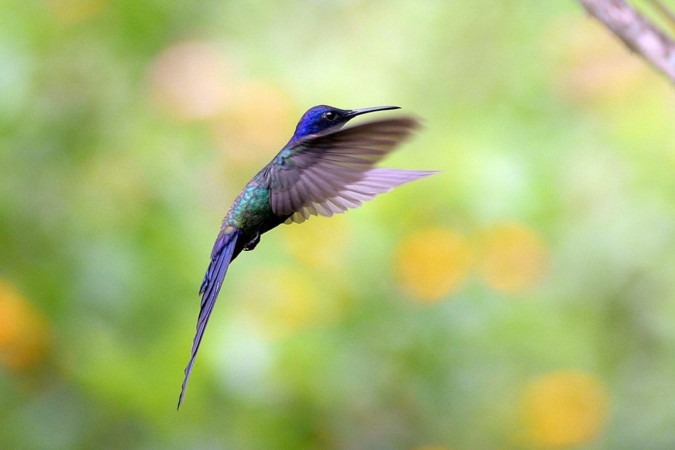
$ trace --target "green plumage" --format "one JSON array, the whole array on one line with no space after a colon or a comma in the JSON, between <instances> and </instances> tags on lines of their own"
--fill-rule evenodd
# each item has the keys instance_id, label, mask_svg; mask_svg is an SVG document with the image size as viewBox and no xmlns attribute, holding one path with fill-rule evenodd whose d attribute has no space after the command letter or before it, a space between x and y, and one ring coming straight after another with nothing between
<instances>
[{"instance_id":1,"label":"green plumage","mask_svg":"<svg viewBox=\"0 0 675 450\"><path fill-rule=\"evenodd\" d=\"M235 200L226 215L223 224L239 228L247 234L254 234L259 232L270 224L279 221L279 217L274 214L270 205L270 195L269 184L265 179L264 174L259 173L254 179L249 182Z\"/></svg>"}]
</instances>

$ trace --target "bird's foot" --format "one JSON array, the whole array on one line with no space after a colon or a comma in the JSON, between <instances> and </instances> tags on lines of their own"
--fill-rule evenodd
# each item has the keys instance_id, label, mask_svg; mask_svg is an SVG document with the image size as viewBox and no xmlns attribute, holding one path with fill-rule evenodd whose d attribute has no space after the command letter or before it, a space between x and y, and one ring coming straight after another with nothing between
<instances>
[{"instance_id":1,"label":"bird's foot","mask_svg":"<svg viewBox=\"0 0 675 450\"><path fill-rule=\"evenodd\" d=\"M243 250L248 251L250 251L254 249L260 241L260 234L256 233L254 237L249 242L245 244Z\"/></svg>"}]
</instances>

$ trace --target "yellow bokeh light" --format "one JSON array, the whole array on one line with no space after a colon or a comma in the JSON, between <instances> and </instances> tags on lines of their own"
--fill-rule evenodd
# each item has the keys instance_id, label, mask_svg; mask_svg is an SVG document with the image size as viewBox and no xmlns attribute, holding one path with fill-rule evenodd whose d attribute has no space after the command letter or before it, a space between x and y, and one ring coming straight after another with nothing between
<instances>
[{"instance_id":1,"label":"yellow bokeh light","mask_svg":"<svg viewBox=\"0 0 675 450\"><path fill-rule=\"evenodd\" d=\"M541 278L547 263L547 255L544 243L535 231L525 226L518 224L502 224L494 227L486 232L482 238L482 274L487 284L493 288L500 291L510 293L520 292L531 287Z\"/></svg>"},{"instance_id":2,"label":"yellow bokeh light","mask_svg":"<svg viewBox=\"0 0 675 450\"><path fill-rule=\"evenodd\" d=\"M339 270L345 263L344 258L348 240L347 220L344 215L337 215L330 218L312 216L308 221L300 226L293 224L282 228L283 236L283 243L293 256L307 266L324 270Z\"/></svg>"},{"instance_id":3,"label":"yellow bokeh light","mask_svg":"<svg viewBox=\"0 0 675 450\"><path fill-rule=\"evenodd\" d=\"M608 399L602 383L593 376L577 371L561 371L547 374L536 379L527 386L524 392L522 401L523 417L526 439L534 446L547 448L574 445L589 441L600 433L606 420Z\"/></svg>"},{"instance_id":4,"label":"yellow bokeh light","mask_svg":"<svg viewBox=\"0 0 675 450\"><path fill-rule=\"evenodd\" d=\"M291 136L294 128L295 122L299 117L295 117L290 99L286 92L275 84L265 81L253 80L240 83L237 92L237 97L228 108L228 122L232 122L238 133L254 145L262 147L269 147L272 151L280 149Z\"/></svg>"},{"instance_id":5,"label":"yellow bokeh light","mask_svg":"<svg viewBox=\"0 0 675 450\"><path fill-rule=\"evenodd\" d=\"M243 305L259 325L263 334L271 338L282 338L298 330L327 323L334 319L340 313L340 306L335 298L331 296L317 286L305 272L294 268L286 267L276 267L272 269L262 269L255 274L255 278L248 281L246 295L250 300Z\"/></svg>"},{"instance_id":6,"label":"yellow bokeh light","mask_svg":"<svg viewBox=\"0 0 675 450\"><path fill-rule=\"evenodd\" d=\"M29 303L8 281L0 279L0 364L11 369L18 370L33 366L43 359L46 352L47 342L47 326L45 320L38 310Z\"/></svg>"},{"instance_id":7,"label":"yellow bokeh light","mask_svg":"<svg viewBox=\"0 0 675 450\"><path fill-rule=\"evenodd\" d=\"M229 166L243 166L247 164L257 167L269 161L276 152L281 149L291 136L297 119L292 103L284 90L272 83L256 80L246 80L240 82L233 91L233 96L229 100L224 111L213 123L211 128L214 141L228 159L223 164Z\"/></svg>"},{"instance_id":8,"label":"yellow bokeh light","mask_svg":"<svg viewBox=\"0 0 675 450\"><path fill-rule=\"evenodd\" d=\"M396 279L401 288L412 297L424 302L433 302L452 292L456 291L465 277L472 264L472 250L466 238L462 235L448 228L434 227L417 231L404 239L398 246L395 257L395 265Z\"/></svg>"}]
</instances>

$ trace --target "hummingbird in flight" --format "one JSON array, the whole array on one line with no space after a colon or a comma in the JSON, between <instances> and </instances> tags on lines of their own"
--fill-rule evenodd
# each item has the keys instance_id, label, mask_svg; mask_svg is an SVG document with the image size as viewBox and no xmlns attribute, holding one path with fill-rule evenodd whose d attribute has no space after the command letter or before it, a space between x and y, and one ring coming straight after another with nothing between
<instances>
[{"instance_id":1,"label":"hummingbird in flight","mask_svg":"<svg viewBox=\"0 0 675 450\"><path fill-rule=\"evenodd\" d=\"M396 106L385 106L346 110L324 105L311 108L302 116L290 140L269 163L252 178L237 197L225 216L211 253L210 263L200 288L201 304L189 362L186 367L178 403L180 408L201 341L230 263L243 251L253 250L259 242L261 235L283 223L301 223L313 215L331 216L359 206L364 202L405 183L431 175L436 171L405 170L373 167L391 152L420 125L413 117L388 118L343 128L346 123L357 116L378 111L400 109Z\"/></svg>"}]
</instances>

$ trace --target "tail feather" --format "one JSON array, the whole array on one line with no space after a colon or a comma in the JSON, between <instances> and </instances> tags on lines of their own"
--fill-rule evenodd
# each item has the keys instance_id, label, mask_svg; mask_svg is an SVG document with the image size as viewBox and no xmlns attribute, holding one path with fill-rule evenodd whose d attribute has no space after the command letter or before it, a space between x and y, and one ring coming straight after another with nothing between
<instances>
[{"instance_id":1,"label":"tail feather","mask_svg":"<svg viewBox=\"0 0 675 450\"><path fill-rule=\"evenodd\" d=\"M241 234L241 230L235 228L231 228L220 233L215 243L212 251L210 263L199 291L202 297L197 325L189 362L185 369L185 376L182 385L178 403L179 409L184 397L187 385L200 345L203 336L222 284L228 269L229 265L233 258L237 241Z\"/></svg>"}]
</instances>

